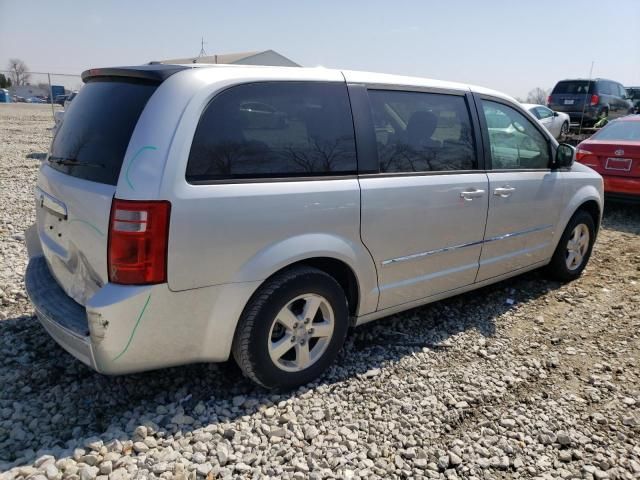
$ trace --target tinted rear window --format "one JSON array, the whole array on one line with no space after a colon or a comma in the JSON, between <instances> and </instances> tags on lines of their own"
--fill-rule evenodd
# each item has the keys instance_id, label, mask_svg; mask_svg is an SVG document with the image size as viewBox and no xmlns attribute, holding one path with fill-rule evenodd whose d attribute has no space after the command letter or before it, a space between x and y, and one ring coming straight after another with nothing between
<instances>
[{"instance_id":1,"label":"tinted rear window","mask_svg":"<svg viewBox=\"0 0 640 480\"><path fill-rule=\"evenodd\" d=\"M587 80L576 80L574 81L562 81L557 84L553 90L551 94L582 94L593 93L594 85L594 81L590 82Z\"/></svg>"},{"instance_id":2,"label":"tinted rear window","mask_svg":"<svg viewBox=\"0 0 640 480\"><path fill-rule=\"evenodd\" d=\"M620 141L624 140L633 141L640 141L640 121L613 121L590 138L594 140L613 140Z\"/></svg>"},{"instance_id":3,"label":"tinted rear window","mask_svg":"<svg viewBox=\"0 0 640 480\"><path fill-rule=\"evenodd\" d=\"M53 141L52 150L49 164L55 169L72 176L96 182L116 185L129 141L136 124L148 100L158 85L119 80L117 81L93 81L86 84L75 97L65 113L63 122Z\"/></svg>"},{"instance_id":4,"label":"tinted rear window","mask_svg":"<svg viewBox=\"0 0 640 480\"><path fill-rule=\"evenodd\" d=\"M241 85L228 89L214 98L203 113L195 133L188 162L186 177L189 182L203 182L227 179L340 175L356 173L357 167L353 125L346 84L310 82L306 83L288 82L270 82Z\"/></svg>"}]
</instances>

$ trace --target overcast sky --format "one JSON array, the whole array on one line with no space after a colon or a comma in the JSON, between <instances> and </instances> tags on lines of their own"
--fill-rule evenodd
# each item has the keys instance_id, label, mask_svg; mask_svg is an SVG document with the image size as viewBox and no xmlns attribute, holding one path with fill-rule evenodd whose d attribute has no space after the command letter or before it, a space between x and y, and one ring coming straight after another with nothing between
<instances>
[{"instance_id":1,"label":"overcast sky","mask_svg":"<svg viewBox=\"0 0 640 480\"><path fill-rule=\"evenodd\" d=\"M5 69L9 58L22 58L32 70L77 74L90 67L146 63L151 60L191 56L199 54L201 36L206 40L205 50L208 54L273 49L305 66L322 66L422 76L482 85L516 96L523 96L534 87L550 88L562 77L587 77L593 60L594 75L618 80L626 85L640 85L640 0L550 0L518 1L514 0L368 1L176 1L154 0L70 1L0 0L0 69Z\"/></svg>"}]
</instances>

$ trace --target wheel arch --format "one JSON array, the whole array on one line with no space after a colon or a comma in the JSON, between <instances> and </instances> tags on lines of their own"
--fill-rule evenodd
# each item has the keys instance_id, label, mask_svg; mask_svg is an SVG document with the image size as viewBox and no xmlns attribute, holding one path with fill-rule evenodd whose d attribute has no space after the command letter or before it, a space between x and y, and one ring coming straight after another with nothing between
<instances>
[{"instance_id":1,"label":"wheel arch","mask_svg":"<svg viewBox=\"0 0 640 480\"><path fill-rule=\"evenodd\" d=\"M226 301L216 301L210 319L227 318L228 330L221 350L225 359L230 354L233 340L243 312L253 296L268 279L281 272L297 265L312 266L333 276L344 289L349 301L350 315L359 316L376 311L379 294L376 269L372 258L361 242L348 241L334 235L314 233L295 236L268 246L257 253L240 268L229 283L221 286L220 298ZM220 325L211 320L210 331L203 336L207 339L221 337Z\"/></svg>"},{"instance_id":2,"label":"wheel arch","mask_svg":"<svg viewBox=\"0 0 640 480\"><path fill-rule=\"evenodd\" d=\"M261 287L267 283L274 276L298 266L312 267L324 272L333 277L345 291L347 298L350 317L354 320L366 306L371 304L374 312L377 305L377 277L375 281L375 299L371 293L365 290L365 284L348 262L332 256L323 255L321 256L311 256L294 260L275 269L262 280L230 283L221 286L217 297L220 301L214 302L213 310L210 314L207 331L203 333L203 348L206 352L206 345L214 340L222 343L216 361L229 358L233 342L244 311ZM215 319L226 319L222 323ZM370 298L366 298L368 293Z\"/></svg>"},{"instance_id":3,"label":"wheel arch","mask_svg":"<svg viewBox=\"0 0 640 480\"><path fill-rule=\"evenodd\" d=\"M360 286L356 274L351 266L342 260L332 257L323 256L319 257L311 257L295 261L277 270L259 284L262 286L275 276L299 266L305 266L317 269L331 276L342 288L347 298L350 317L356 317L358 313L359 304L361 296Z\"/></svg>"},{"instance_id":4,"label":"wheel arch","mask_svg":"<svg viewBox=\"0 0 640 480\"><path fill-rule=\"evenodd\" d=\"M570 188L571 193L566 196L566 203L558 220L557 226L552 240L550 245L549 258L550 260L571 218L575 215L578 210L582 209L588 212L593 218L593 222L596 227L596 234L598 233L604 205L603 200L602 184L598 185L598 182L592 180L576 188ZM578 164L582 170L588 168Z\"/></svg>"},{"instance_id":5,"label":"wheel arch","mask_svg":"<svg viewBox=\"0 0 640 480\"><path fill-rule=\"evenodd\" d=\"M572 192L568 201L558 222L558 227L555 232L553 240L551 244L553 249L550 253L549 259L557 247L564 231L572 218L581 208L592 216L596 230L596 236L599 230L603 209L603 203L601 191L595 184L586 184Z\"/></svg>"},{"instance_id":6,"label":"wheel arch","mask_svg":"<svg viewBox=\"0 0 640 480\"><path fill-rule=\"evenodd\" d=\"M346 263L340 260L330 257L315 257L299 261L286 268L289 268L298 265L303 265L315 268L326 273L335 279L340 285L344 291L348 302L350 317L357 317L359 302L361 294L357 276L351 267Z\"/></svg>"},{"instance_id":7,"label":"wheel arch","mask_svg":"<svg viewBox=\"0 0 640 480\"><path fill-rule=\"evenodd\" d=\"M595 200L591 199L586 201L578 206L578 207L572 215L572 217L576 213L581 210L585 211L590 214L594 222L596 236L598 232L600 227L600 221L602 213L599 204Z\"/></svg>"},{"instance_id":8,"label":"wheel arch","mask_svg":"<svg viewBox=\"0 0 640 480\"><path fill-rule=\"evenodd\" d=\"M333 235L315 233L296 236L266 247L245 263L235 276L233 282L259 281L261 285L276 274L297 265L304 265L316 268L332 276L340 284L348 298L350 314L356 316L373 312L377 307L378 295L377 274L373 259L361 243L355 243Z\"/></svg>"}]
</instances>

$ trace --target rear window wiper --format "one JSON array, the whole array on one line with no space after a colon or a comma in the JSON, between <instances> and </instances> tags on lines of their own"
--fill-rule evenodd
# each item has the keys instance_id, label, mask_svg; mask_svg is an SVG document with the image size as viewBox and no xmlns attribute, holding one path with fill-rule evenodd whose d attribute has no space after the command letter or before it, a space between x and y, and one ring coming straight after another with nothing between
<instances>
[{"instance_id":1,"label":"rear window wiper","mask_svg":"<svg viewBox=\"0 0 640 480\"><path fill-rule=\"evenodd\" d=\"M105 168L104 164L95 163L87 162L82 162L72 158L56 157L50 156L49 161L58 165L73 166L94 167L101 168Z\"/></svg>"}]
</instances>

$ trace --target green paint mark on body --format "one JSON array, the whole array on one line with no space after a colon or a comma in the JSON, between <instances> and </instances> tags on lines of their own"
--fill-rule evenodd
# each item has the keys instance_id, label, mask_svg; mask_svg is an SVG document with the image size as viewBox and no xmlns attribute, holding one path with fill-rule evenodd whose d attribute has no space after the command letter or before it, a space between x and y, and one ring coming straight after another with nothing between
<instances>
[{"instance_id":1,"label":"green paint mark on body","mask_svg":"<svg viewBox=\"0 0 640 480\"><path fill-rule=\"evenodd\" d=\"M128 349L132 341L138 327L140 323L142 317L148 305L150 300L151 295L150 293L139 315L125 347L113 360L114 361L118 360Z\"/></svg>"},{"instance_id":2,"label":"green paint mark on body","mask_svg":"<svg viewBox=\"0 0 640 480\"><path fill-rule=\"evenodd\" d=\"M129 176L130 170L132 166L137 159L144 151L149 150L156 150L158 149L154 146L147 145L140 148L132 157L128 163L125 173L125 178L129 186L132 190L136 190L135 189L131 181Z\"/></svg>"},{"instance_id":3,"label":"green paint mark on body","mask_svg":"<svg viewBox=\"0 0 640 480\"><path fill-rule=\"evenodd\" d=\"M68 223L70 224L74 222L78 222L83 224L91 228L92 229L101 236L104 237L105 233L103 232L97 227L91 223L87 221L80 219L70 219Z\"/></svg>"}]
</instances>

